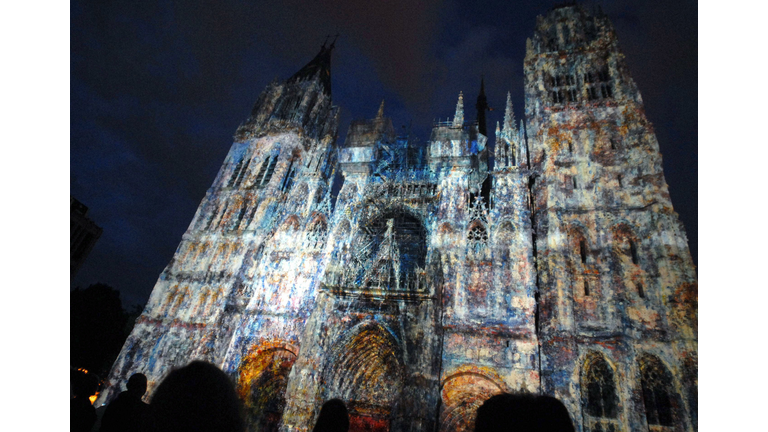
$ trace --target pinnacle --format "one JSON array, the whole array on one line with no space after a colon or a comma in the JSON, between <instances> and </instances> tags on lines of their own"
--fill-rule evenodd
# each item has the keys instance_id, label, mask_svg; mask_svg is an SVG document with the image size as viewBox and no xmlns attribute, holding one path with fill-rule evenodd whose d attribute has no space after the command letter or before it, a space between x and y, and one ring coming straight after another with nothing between
<instances>
[{"instance_id":1,"label":"pinnacle","mask_svg":"<svg viewBox=\"0 0 768 432\"><path fill-rule=\"evenodd\" d=\"M463 92L460 92L453 121L453 127L462 127L464 120Z\"/></svg>"},{"instance_id":2,"label":"pinnacle","mask_svg":"<svg viewBox=\"0 0 768 432\"><path fill-rule=\"evenodd\" d=\"M503 132L510 134L515 132L515 123L513 107L511 97L511 92L508 92L507 97L506 108L505 112L503 128Z\"/></svg>"},{"instance_id":3,"label":"pinnacle","mask_svg":"<svg viewBox=\"0 0 768 432\"><path fill-rule=\"evenodd\" d=\"M383 118L384 114L384 108L385 102L383 98L382 100L376 117L377 120L381 120Z\"/></svg>"}]
</instances>

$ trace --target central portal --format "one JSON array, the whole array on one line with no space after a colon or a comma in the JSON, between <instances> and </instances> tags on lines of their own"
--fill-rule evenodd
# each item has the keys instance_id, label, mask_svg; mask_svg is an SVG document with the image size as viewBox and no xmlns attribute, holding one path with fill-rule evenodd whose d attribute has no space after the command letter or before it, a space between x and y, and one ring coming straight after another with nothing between
<instances>
[{"instance_id":1,"label":"central portal","mask_svg":"<svg viewBox=\"0 0 768 432\"><path fill-rule=\"evenodd\" d=\"M332 351L325 368L324 375L325 388L323 392L324 400L335 398L341 399L347 406L350 418L350 432L389 431L394 405L399 398L403 383L403 374L400 349L394 337L378 323L366 322L355 327L339 340Z\"/></svg>"}]
</instances>

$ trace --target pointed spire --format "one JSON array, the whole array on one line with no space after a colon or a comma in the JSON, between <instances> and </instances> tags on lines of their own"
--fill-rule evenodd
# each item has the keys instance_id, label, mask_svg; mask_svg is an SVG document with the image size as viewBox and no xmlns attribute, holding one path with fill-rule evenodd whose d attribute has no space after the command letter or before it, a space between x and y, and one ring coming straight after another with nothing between
<instances>
[{"instance_id":1,"label":"pointed spire","mask_svg":"<svg viewBox=\"0 0 768 432\"><path fill-rule=\"evenodd\" d=\"M490 109L487 100L484 89L484 78L485 77L481 76L481 81L480 90L477 99L476 106L477 114L478 132L486 136L487 136L487 128L485 112Z\"/></svg>"},{"instance_id":2,"label":"pointed spire","mask_svg":"<svg viewBox=\"0 0 768 432\"><path fill-rule=\"evenodd\" d=\"M331 54L335 44L335 39L329 47L325 47L326 39L318 54L308 63L291 77L288 80L289 83L294 82L299 82L309 80L318 79L321 86L326 94L331 94Z\"/></svg>"},{"instance_id":3,"label":"pointed spire","mask_svg":"<svg viewBox=\"0 0 768 432\"><path fill-rule=\"evenodd\" d=\"M506 160L507 150L506 152L507 143L505 139L501 138L500 125L497 120L496 131L496 140L494 157L495 155L495 163L496 167L501 168L506 168L507 165Z\"/></svg>"},{"instance_id":4,"label":"pointed spire","mask_svg":"<svg viewBox=\"0 0 768 432\"><path fill-rule=\"evenodd\" d=\"M513 107L511 98L511 94L512 93L508 92L507 97L506 107L504 121L503 132L511 136L516 130L515 127L515 123Z\"/></svg>"},{"instance_id":5,"label":"pointed spire","mask_svg":"<svg viewBox=\"0 0 768 432\"><path fill-rule=\"evenodd\" d=\"M462 127L464 122L464 111L463 98L463 94L464 93L460 92L453 121L453 127Z\"/></svg>"},{"instance_id":6,"label":"pointed spire","mask_svg":"<svg viewBox=\"0 0 768 432\"><path fill-rule=\"evenodd\" d=\"M380 120L383 119L384 113L384 108L385 102L383 98L377 113L376 120Z\"/></svg>"}]
</instances>

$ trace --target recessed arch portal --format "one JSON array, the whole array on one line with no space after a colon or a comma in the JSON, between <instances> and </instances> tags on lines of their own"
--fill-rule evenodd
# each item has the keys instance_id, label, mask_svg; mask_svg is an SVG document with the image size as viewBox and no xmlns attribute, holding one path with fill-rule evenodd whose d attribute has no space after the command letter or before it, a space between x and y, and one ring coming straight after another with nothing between
<instances>
[{"instance_id":1,"label":"recessed arch portal","mask_svg":"<svg viewBox=\"0 0 768 432\"><path fill-rule=\"evenodd\" d=\"M285 348L277 347L258 350L242 359L238 371L237 392L244 404L246 421L250 431L277 431L285 406L285 392L290 371L297 357L295 353Z\"/></svg>"},{"instance_id":2,"label":"recessed arch portal","mask_svg":"<svg viewBox=\"0 0 768 432\"><path fill-rule=\"evenodd\" d=\"M400 396L403 384L402 352L396 340L389 331L376 322L366 322L352 329L335 344L326 362L323 374L324 379L323 400L338 398L345 402L349 410L350 420L350 430L388 430L393 406Z\"/></svg>"},{"instance_id":3,"label":"recessed arch portal","mask_svg":"<svg viewBox=\"0 0 768 432\"><path fill-rule=\"evenodd\" d=\"M474 432L474 424L477 410L486 400L495 395L503 393L504 390L497 380L480 373L472 371L459 371L445 379L441 391L442 408L440 414L440 432Z\"/></svg>"}]
</instances>

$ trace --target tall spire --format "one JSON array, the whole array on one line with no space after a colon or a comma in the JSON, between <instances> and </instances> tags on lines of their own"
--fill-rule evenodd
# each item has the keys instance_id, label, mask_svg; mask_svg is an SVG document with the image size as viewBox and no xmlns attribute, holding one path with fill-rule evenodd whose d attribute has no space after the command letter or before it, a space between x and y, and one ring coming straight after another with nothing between
<instances>
[{"instance_id":1,"label":"tall spire","mask_svg":"<svg viewBox=\"0 0 768 432\"><path fill-rule=\"evenodd\" d=\"M512 93L508 92L507 97L506 107L503 128L503 133L510 135L514 134L516 129L512 102L511 98L511 94Z\"/></svg>"},{"instance_id":2,"label":"tall spire","mask_svg":"<svg viewBox=\"0 0 768 432\"><path fill-rule=\"evenodd\" d=\"M384 98L381 102L380 106L377 113L376 120L380 120L383 119L384 113L384 107L385 103Z\"/></svg>"},{"instance_id":3,"label":"tall spire","mask_svg":"<svg viewBox=\"0 0 768 432\"><path fill-rule=\"evenodd\" d=\"M332 42L330 46L326 48L327 38L318 54L308 63L291 77L289 78L288 82L297 82L309 80L318 77L320 85L322 86L325 93L331 95L331 76L330 72L331 64L331 54L334 47L336 39Z\"/></svg>"},{"instance_id":4,"label":"tall spire","mask_svg":"<svg viewBox=\"0 0 768 432\"><path fill-rule=\"evenodd\" d=\"M464 117L463 92L460 92L453 121L453 127L463 127Z\"/></svg>"},{"instance_id":5,"label":"tall spire","mask_svg":"<svg viewBox=\"0 0 768 432\"><path fill-rule=\"evenodd\" d=\"M477 112L478 132L486 136L487 136L487 126L486 122L485 111L490 109L487 100L484 90L484 77L481 77L481 82L479 96L478 94L476 105Z\"/></svg>"}]
</instances>

